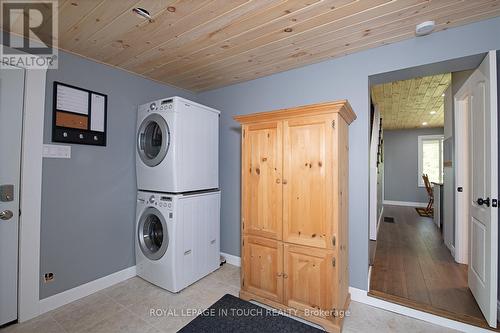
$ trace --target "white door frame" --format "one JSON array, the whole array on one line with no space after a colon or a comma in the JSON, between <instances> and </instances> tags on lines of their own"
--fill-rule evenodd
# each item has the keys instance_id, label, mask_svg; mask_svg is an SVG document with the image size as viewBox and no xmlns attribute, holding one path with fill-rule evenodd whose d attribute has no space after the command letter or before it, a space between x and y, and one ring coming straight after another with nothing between
<instances>
[{"instance_id":1,"label":"white door frame","mask_svg":"<svg viewBox=\"0 0 500 333\"><path fill-rule=\"evenodd\" d=\"M22 136L20 202L21 215L19 222L19 260L18 283L18 320L22 322L38 316L40 312L39 285L40 263L40 232L41 210L42 166L44 119L45 102L46 69L35 69L25 68L25 74L23 117L23 131ZM16 64L10 64L16 67L24 68Z\"/></svg>"},{"instance_id":2,"label":"white door frame","mask_svg":"<svg viewBox=\"0 0 500 333\"><path fill-rule=\"evenodd\" d=\"M370 200L369 204L370 208L369 225L369 240L377 240L378 222L379 217L378 214L378 183L377 185L378 177L378 168L377 164L378 160L378 144L379 140L380 118L380 114L378 106L374 105L374 113L370 145L370 175L369 173L370 183L369 189L370 193L369 196ZM383 202L383 197L381 199Z\"/></svg>"},{"instance_id":3,"label":"white door frame","mask_svg":"<svg viewBox=\"0 0 500 333\"><path fill-rule=\"evenodd\" d=\"M455 145L454 149L455 157L455 222L455 261L462 264L468 264L469 246L469 230L468 226L469 206L469 155L468 151L469 147L469 118L470 102L469 97L472 93L469 85L464 84L454 96L454 114L455 122L454 126L455 140ZM464 192L458 192L457 187L462 187Z\"/></svg>"}]
</instances>

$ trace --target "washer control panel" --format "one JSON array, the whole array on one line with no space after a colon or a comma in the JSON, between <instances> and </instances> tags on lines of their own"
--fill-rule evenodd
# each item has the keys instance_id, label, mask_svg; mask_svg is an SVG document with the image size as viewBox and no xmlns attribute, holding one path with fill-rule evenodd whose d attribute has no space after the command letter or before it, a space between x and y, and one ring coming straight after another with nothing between
<instances>
[{"instance_id":1,"label":"washer control panel","mask_svg":"<svg viewBox=\"0 0 500 333\"><path fill-rule=\"evenodd\" d=\"M161 196L160 199L160 207L165 207L171 209L173 205L172 202L172 197L166 196Z\"/></svg>"},{"instance_id":2,"label":"washer control panel","mask_svg":"<svg viewBox=\"0 0 500 333\"><path fill-rule=\"evenodd\" d=\"M137 197L137 201L140 203L145 204L149 206L152 206L164 208L171 210L173 209L173 200L172 196L170 196L162 194L140 193L139 193Z\"/></svg>"}]
</instances>

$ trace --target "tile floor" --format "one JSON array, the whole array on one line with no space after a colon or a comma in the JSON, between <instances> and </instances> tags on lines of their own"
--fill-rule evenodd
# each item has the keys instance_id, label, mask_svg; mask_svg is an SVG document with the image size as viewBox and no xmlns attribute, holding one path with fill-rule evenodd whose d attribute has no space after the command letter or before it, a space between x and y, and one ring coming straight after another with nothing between
<instances>
[{"instance_id":1,"label":"tile floor","mask_svg":"<svg viewBox=\"0 0 500 333\"><path fill-rule=\"evenodd\" d=\"M193 319L196 315L191 315L184 310L184 316L150 316L150 309L163 309L172 311L176 310L178 314L182 314L183 309L205 309L227 293L237 295L239 288L239 268L226 264L220 269L177 294L173 294L152 285L137 277L132 278L121 283L42 315L30 321L20 324L13 325L0 330L1 333L66 333L81 332L106 333L117 332L136 333L141 332L148 333L175 332ZM351 302L351 316L345 319L344 333L363 332L452 332L441 327L365 305L357 302Z\"/></svg>"}]
</instances>

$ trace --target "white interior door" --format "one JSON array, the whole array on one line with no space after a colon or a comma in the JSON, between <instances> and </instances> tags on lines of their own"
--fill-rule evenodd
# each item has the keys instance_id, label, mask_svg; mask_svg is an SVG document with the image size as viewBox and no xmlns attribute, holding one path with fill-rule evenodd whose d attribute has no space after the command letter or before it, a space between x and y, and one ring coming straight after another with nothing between
<instances>
[{"instance_id":1,"label":"white interior door","mask_svg":"<svg viewBox=\"0 0 500 333\"><path fill-rule=\"evenodd\" d=\"M6 65L1 63L0 74L0 326L17 319L18 244L19 210L20 167L24 82L24 70Z\"/></svg>"},{"instance_id":2,"label":"white interior door","mask_svg":"<svg viewBox=\"0 0 500 333\"><path fill-rule=\"evenodd\" d=\"M470 249L469 253L468 280L469 286L490 326L497 327L497 285L498 239L498 159L497 114L498 110L497 101L497 88L496 53L493 51L488 54L479 67L466 82L469 86L471 94L469 118L469 184L470 188L469 229Z\"/></svg>"}]
</instances>

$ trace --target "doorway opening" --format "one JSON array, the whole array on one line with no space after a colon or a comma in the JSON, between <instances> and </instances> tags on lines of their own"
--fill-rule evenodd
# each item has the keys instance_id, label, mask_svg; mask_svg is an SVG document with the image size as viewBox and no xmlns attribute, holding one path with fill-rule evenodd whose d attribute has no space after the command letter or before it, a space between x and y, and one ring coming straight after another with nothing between
<instances>
[{"instance_id":1,"label":"doorway opening","mask_svg":"<svg viewBox=\"0 0 500 333\"><path fill-rule=\"evenodd\" d=\"M498 240L497 218L498 160L497 113L497 86L496 51L473 56L377 75L370 77L370 93L372 104L372 116L370 158L370 254L369 295L422 311L485 328L497 328Z\"/></svg>"}]
</instances>

